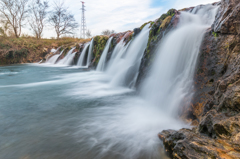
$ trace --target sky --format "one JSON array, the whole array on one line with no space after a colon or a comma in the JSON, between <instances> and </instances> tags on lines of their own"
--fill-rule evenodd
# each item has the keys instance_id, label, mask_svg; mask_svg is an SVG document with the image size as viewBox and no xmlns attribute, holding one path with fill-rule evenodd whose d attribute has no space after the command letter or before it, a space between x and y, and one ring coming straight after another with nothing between
<instances>
[{"instance_id":1,"label":"sky","mask_svg":"<svg viewBox=\"0 0 240 159\"><path fill-rule=\"evenodd\" d=\"M129 30L133 30L135 28L139 27L146 22L153 21L161 16L161 14L166 13L169 9L173 8L177 9L181 9L202 4L206 4L215 2L220 0L120 0L82 0L85 1L86 11L85 13L87 29L89 29L93 36L100 35L103 30L107 29L114 30L117 32L121 32ZM80 24L81 20L81 0L64 0L65 5L67 6L69 10L75 17L76 21ZM48 26L45 30L43 34L44 38L48 38L55 37L56 35L53 28ZM75 36L80 37L80 26L76 32ZM24 32L27 33L32 33L25 27ZM52 5L54 0L49 0L50 5Z\"/></svg>"}]
</instances>

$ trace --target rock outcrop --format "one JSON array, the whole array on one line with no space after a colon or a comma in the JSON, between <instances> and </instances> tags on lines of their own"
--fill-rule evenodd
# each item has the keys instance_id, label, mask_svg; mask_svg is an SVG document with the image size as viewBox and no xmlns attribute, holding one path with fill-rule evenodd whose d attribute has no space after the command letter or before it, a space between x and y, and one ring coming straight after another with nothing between
<instances>
[{"instance_id":1,"label":"rock outcrop","mask_svg":"<svg viewBox=\"0 0 240 159\"><path fill-rule=\"evenodd\" d=\"M102 53L104 49L109 38L108 36L95 36L94 39L93 54L91 62L91 67L94 67L94 69L97 65L100 59Z\"/></svg>"},{"instance_id":2,"label":"rock outcrop","mask_svg":"<svg viewBox=\"0 0 240 159\"><path fill-rule=\"evenodd\" d=\"M183 107L182 118L192 122L194 128L190 129L183 129L178 131L168 130L164 131L159 134L159 138L162 140L167 152L172 158L185 159L213 158L224 159L231 159L240 158L240 62L240 26L239 22L240 18L240 0L222 0L214 23L211 28L207 30L200 51L198 63L195 76L195 93L190 107Z\"/></svg>"},{"instance_id":3,"label":"rock outcrop","mask_svg":"<svg viewBox=\"0 0 240 159\"><path fill-rule=\"evenodd\" d=\"M231 159L235 159L240 158L239 148L237 146L233 146L228 140L216 139L210 138L207 136L200 134L197 130L193 130L184 129L177 131L172 130L164 131L159 134L159 138L163 141L166 151L166 152L171 158L178 159Z\"/></svg>"},{"instance_id":4,"label":"rock outcrop","mask_svg":"<svg viewBox=\"0 0 240 159\"><path fill-rule=\"evenodd\" d=\"M159 18L153 22L149 22L144 24L141 28L147 24L150 23L151 30L150 31L147 48L146 49L143 56L140 67L139 71L139 75L137 81L136 86L138 89L140 85L143 80L146 76L148 72L154 58L156 51L155 51L159 43L164 36L170 31L177 26L179 19L180 12L174 9L170 9L166 14L164 14Z\"/></svg>"},{"instance_id":5,"label":"rock outcrop","mask_svg":"<svg viewBox=\"0 0 240 159\"><path fill-rule=\"evenodd\" d=\"M125 32L119 33L110 35L110 37L113 37L112 43L111 43L107 56L107 61L106 59L107 63L110 59L116 45L122 40L127 44L129 42L131 41L129 40L132 40L134 32L132 31L127 31ZM139 33L141 30L138 32Z\"/></svg>"}]
</instances>

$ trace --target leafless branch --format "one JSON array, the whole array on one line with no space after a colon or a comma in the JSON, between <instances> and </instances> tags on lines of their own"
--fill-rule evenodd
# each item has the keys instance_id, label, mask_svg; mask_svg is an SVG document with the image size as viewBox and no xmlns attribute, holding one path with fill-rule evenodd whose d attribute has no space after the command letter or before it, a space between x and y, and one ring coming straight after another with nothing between
<instances>
[{"instance_id":1,"label":"leafless branch","mask_svg":"<svg viewBox=\"0 0 240 159\"><path fill-rule=\"evenodd\" d=\"M73 31L78 27L78 23L75 20L74 16L68 12L68 8L65 7L63 2L55 2L54 5L54 7L49 19L50 24L54 27L57 35L57 39L59 39L60 36L64 34L73 34Z\"/></svg>"},{"instance_id":2,"label":"leafless branch","mask_svg":"<svg viewBox=\"0 0 240 159\"><path fill-rule=\"evenodd\" d=\"M27 16L28 10L26 6L27 6L28 2L28 0L0 0L0 16L2 17L2 21L5 23L9 24L12 28L16 37L20 37L23 25L24 25L24 22Z\"/></svg>"}]
</instances>

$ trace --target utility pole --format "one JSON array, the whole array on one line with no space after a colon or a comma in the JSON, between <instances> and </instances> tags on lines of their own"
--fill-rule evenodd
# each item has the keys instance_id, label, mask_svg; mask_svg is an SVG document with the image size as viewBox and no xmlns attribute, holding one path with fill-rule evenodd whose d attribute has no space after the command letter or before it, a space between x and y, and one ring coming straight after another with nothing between
<instances>
[{"instance_id":1,"label":"utility pole","mask_svg":"<svg viewBox=\"0 0 240 159\"><path fill-rule=\"evenodd\" d=\"M85 11L85 7L84 3L86 2L81 1L82 3L82 9L81 7L82 13L81 25L80 34L80 38L84 38L85 40L86 32L86 22L85 13L86 9Z\"/></svg>"}]
</instances>

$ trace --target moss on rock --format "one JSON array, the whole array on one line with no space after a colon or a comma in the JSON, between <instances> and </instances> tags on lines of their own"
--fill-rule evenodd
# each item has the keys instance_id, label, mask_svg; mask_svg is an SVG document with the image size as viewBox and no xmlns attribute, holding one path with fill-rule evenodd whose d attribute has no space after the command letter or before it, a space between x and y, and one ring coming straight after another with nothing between
<instances>
[{"instance_id":1,"label":"moss on rock","mask_svg":"<svg viewBox=\"0 0 240 159\"><path fill-rule=\"evenodd\" d=\"M150 21L145 23L140 27L141 31L147 24L151 23L152 25L152 21Z\"/></svg>"},{"instance_id":2,"label":"moss on rock","mask_svg":"<svg viewBox=\"0 0 240 159\"><path fill-rule=\"evenodd\" d=\"M100 59L102 53L104 49L109 38L108 36L96 36L95 38L94 36L94 40L93 53L93 57L92 66L95 67L96 67Z\"/></svg>"}]
</instances>

